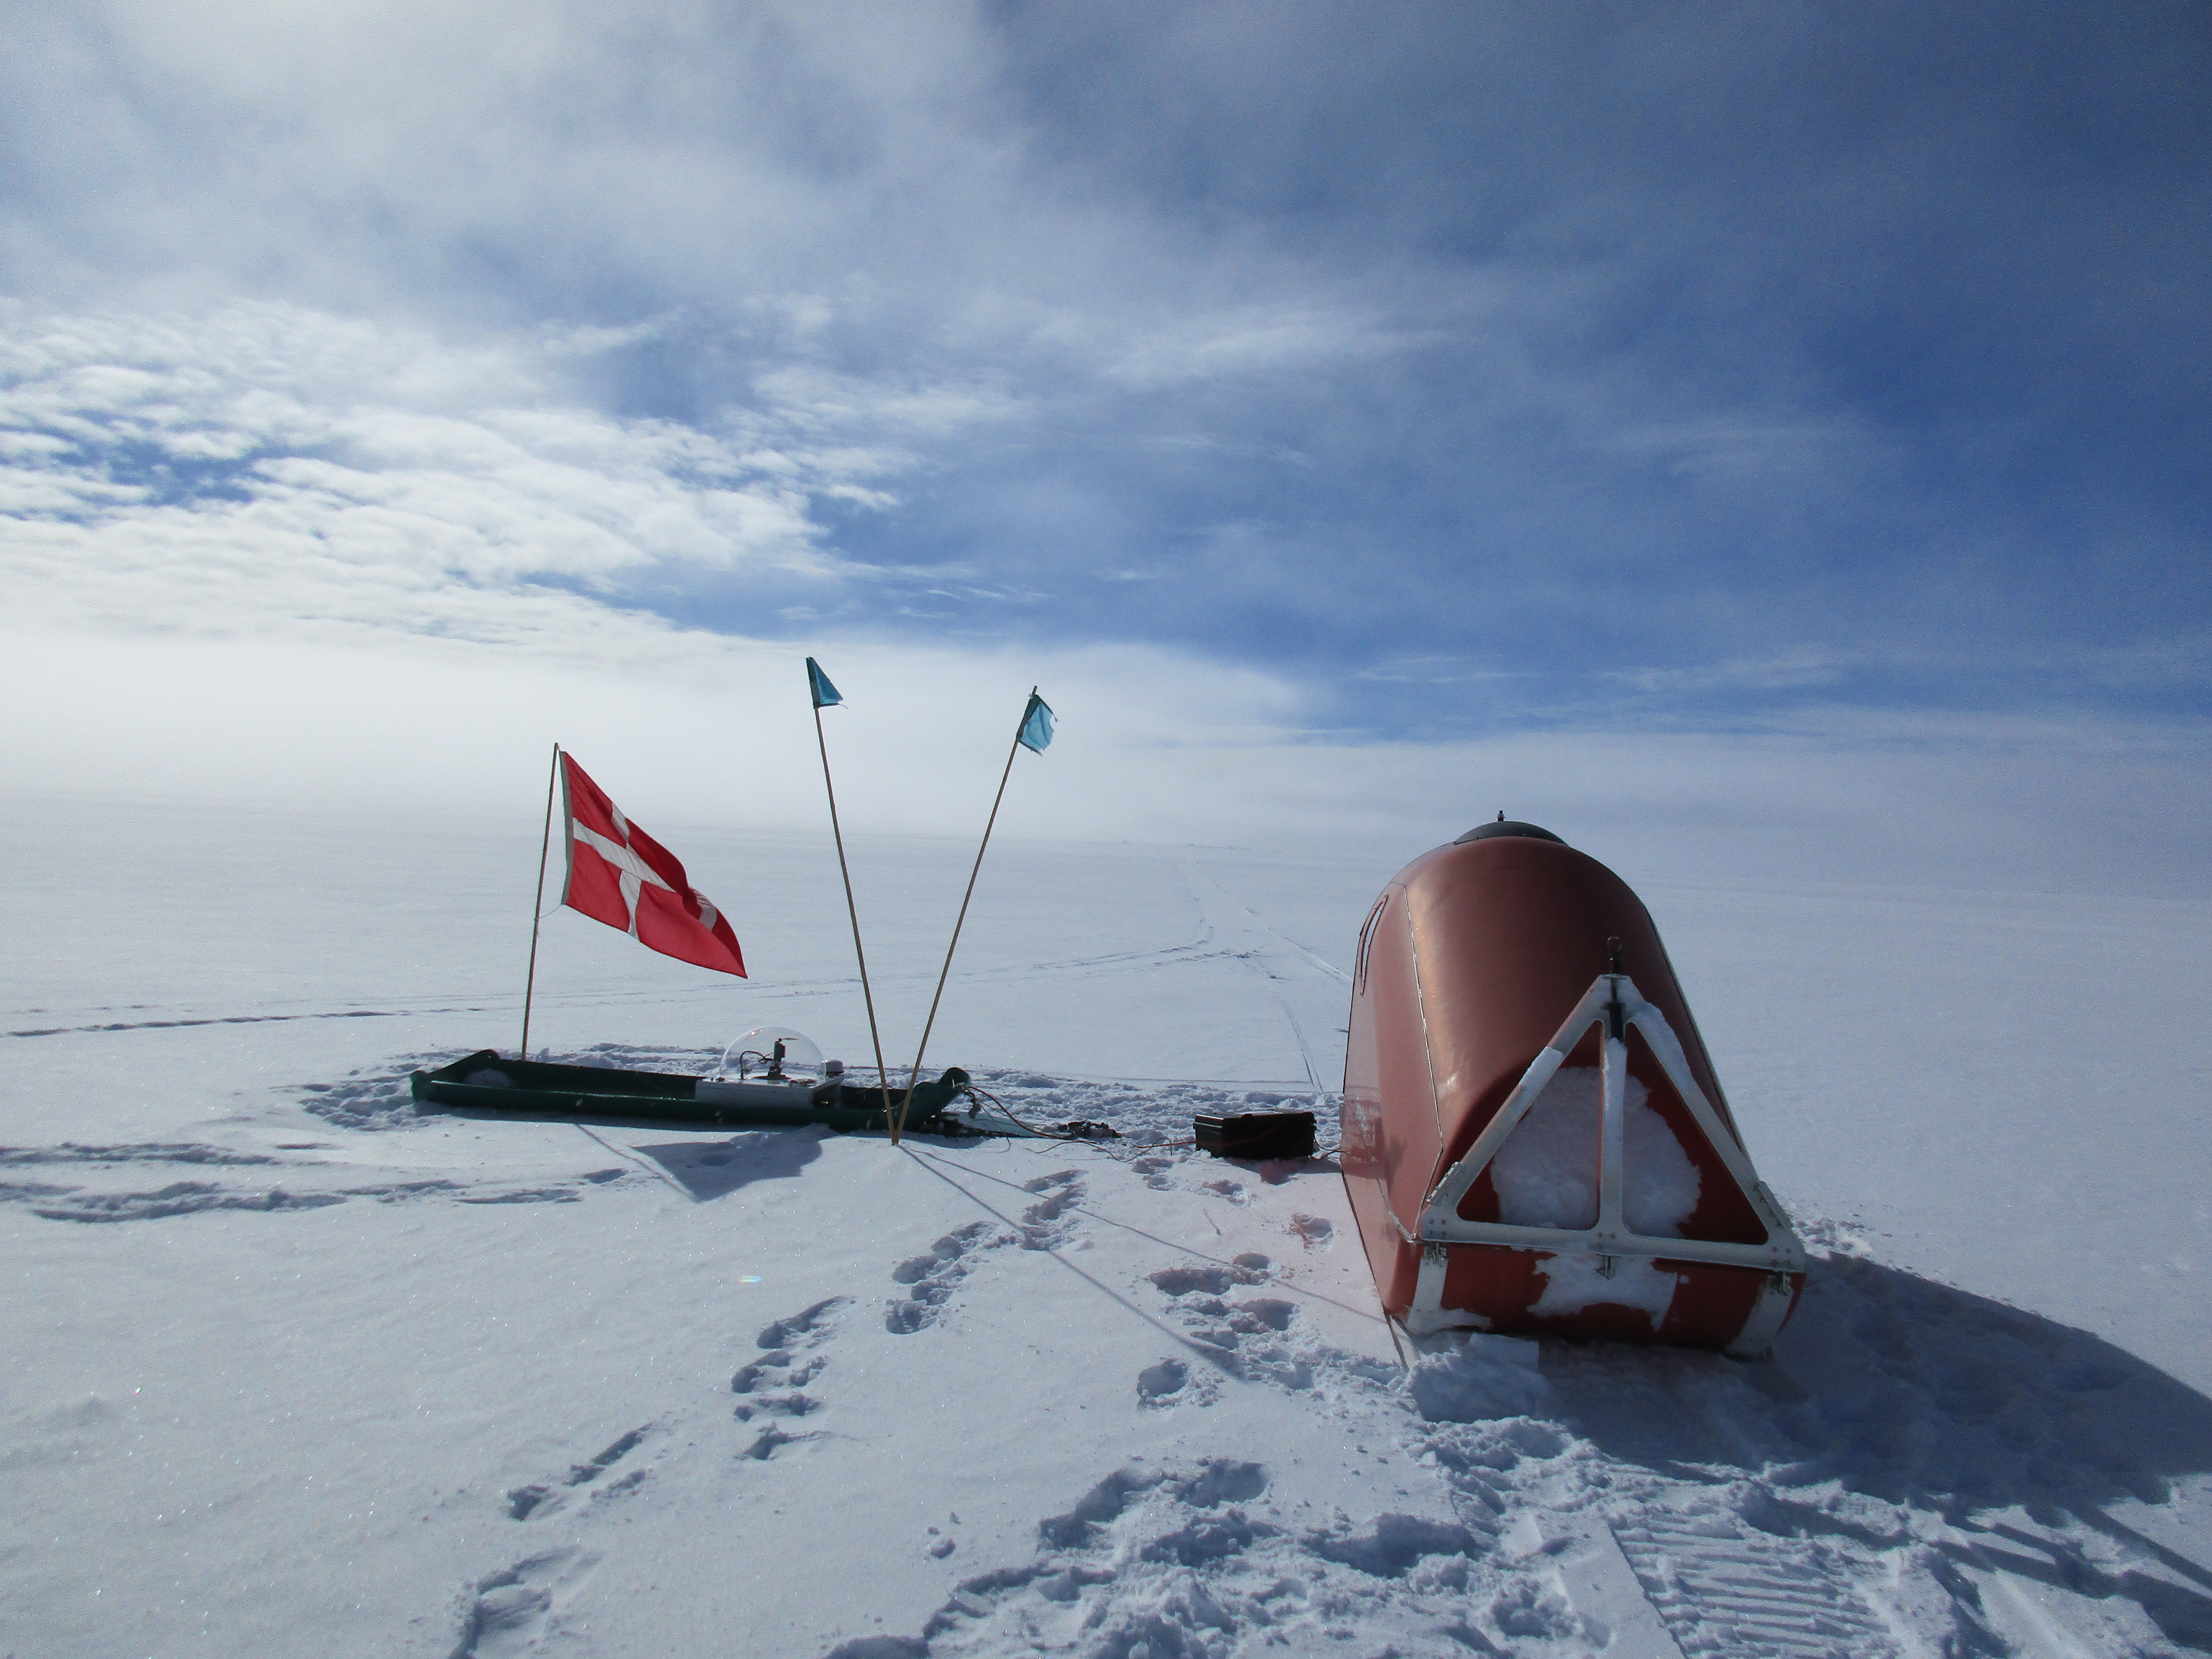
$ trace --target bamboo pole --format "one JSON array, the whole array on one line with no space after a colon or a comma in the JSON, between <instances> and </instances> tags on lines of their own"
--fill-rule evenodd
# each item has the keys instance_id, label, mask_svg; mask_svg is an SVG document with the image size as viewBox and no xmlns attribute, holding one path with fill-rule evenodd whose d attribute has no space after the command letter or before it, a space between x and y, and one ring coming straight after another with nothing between
<instances>
[{"instance_id":1,"label":"bamboo pole","mask_svg":"<svg viewBox=\"0 0 2212 1659\"><path fill-rule=\"evenodd\" d=\"M533 923L526 988L526 997L521 1039L517 1060L527 1060L527 1040L534 987L534 968L542 918L543 890L550 847L550 817L561 751L557 741L553 747L544 823L541 830L541 860L533 908Z\"/></svg>"},{"instance_id":2,"label":"bamboo pole","mask_svg":"<svg viewBox=\"0 0 2212 1659\"><path fill-rule=\"evenodd\" d=\"M949 973L953 955L1010 775L1012 766L1021 744L1021 734L1039 690L1033 685L1030 702L1024 705L1023 724L1018 724L969 878L910 1075L906 1099L901 1103L898 1116L891 1129L891 1143L897 1146L922 1063L922 1060Z\"/></svg>"},{"instance_id":3,"label":"bamboo pole","mask_svg":"<svg viewBox=\"0 0 2212 1659\"><path fill-rule=\"evenodd\" d=\"M891 1109L888 1078L857 916L857 909L847 862L822 724L820 702L813 702L813 710L833 829L850 920L881 1090L886 1124L890 1124ZM813 702L812 687L810 681L810 702Z\"/></svg>"}]
</instances>

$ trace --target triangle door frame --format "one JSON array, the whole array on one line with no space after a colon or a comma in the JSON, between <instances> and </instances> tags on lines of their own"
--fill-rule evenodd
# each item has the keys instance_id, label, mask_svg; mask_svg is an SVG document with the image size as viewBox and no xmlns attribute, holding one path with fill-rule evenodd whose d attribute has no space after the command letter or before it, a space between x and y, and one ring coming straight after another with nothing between
<instances>
[{"instance_id":1,"label":"triangle door frame","mask_svg":"<svg viewBox=\"0 0 2212 1659\"><path fill-rule=\"evenodd\" d=\"M1692 1074L1680 1042L1660 1010L1644 998L1625 972L1600 974L1466 1153L1437 1182L1422 1206L1418 1231L1424 1255L1408 1326L1417 1330L1446 1317L1441 1307L1446 1246L1467 1244L1597 1255L1606 1273L1615 1258L1665 1259L1758 1269L1774 1276L1802 1275L1807 1264L1804 1249L1784 1212ZM1623 1209L1627 1030L1640 1031L1662 1071L1767 1232L1766 1243L1757 1245L1638 1234L1627 1226ZM1578 1229L1471 1221L1457 1214L1468 1190L1500 1150L1583 1036L1594 1025L1602 1025L1601 1147L1598 1217L1591 1227Z\"/></svg>"}]
</instances>

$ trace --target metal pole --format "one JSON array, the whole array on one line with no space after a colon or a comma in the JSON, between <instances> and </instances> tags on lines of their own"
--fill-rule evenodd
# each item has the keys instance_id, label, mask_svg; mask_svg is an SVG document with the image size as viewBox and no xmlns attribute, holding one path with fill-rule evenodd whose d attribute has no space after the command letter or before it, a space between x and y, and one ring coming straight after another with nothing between
<instances>
[{"instance_id":1,"label":"metal pole","mask_svg":"<svg viewBox=\"0 0 2212 1659\"><path fill-rule=\"evenodd\" d=\"M902 1102L896 1122L892 1126L891 1142L896 1146L903 1127L912 1094L918 1079L922 1059L949 972L950 966L968 908L1016 754L1020 747L1021 726L1018 726L975 861L966 890L910 1076L906 1100ZM1030 697L1035 699L1038 689L1033 685ZM1024 722L1029 709L1025 704Z\"/></svg>"},{"instance_id":2,"label":"metal pole","mask_svg":"<svg viewBox=\"0 0 2212 1659\"><path fill-rule=\"evenodd\" d=\"M550 815L559 764L560 746L556 742L553 747L544 823L541 830L541 860L533 908L533 923L527 975L521 1040L517 1057L520 1060L527 1060L527 1039L534 986L534 967L542 917L542 898L550 843Z\"/></svg>"},{"instance_id":3,"label":"metal pole","mask_svg":"<svg viewBox=\"0 0 2212 1659\"><path fill-rule=\"evenodd\" d=\"M850 919L882 1093L886 1124L890 1122L891 1106L888 1079L857 918L857 912L845 854L821 719L821 708L817 702L813 709L833 828Z\"/></svg>"}]
</instances>

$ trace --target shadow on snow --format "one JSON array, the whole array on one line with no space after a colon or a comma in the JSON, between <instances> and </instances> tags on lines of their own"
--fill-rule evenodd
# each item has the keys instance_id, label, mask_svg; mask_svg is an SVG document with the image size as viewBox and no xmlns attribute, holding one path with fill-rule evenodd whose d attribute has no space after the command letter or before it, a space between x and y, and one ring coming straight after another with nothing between
<instances>
[{"instance_id":1,"label":"shadow on snow","mask_svg":"<svg viewBox=\"0 0 2212 1659\"><path fill-rule=\"evenodd\" d=\"M736 1133L726 1140L696 1140L631 1146L629 1150L653 1160L697 1201L713 1201L757 1182L797 1176L820 1156L824 1130L802 1127L771 1129Z\"/></svg>"},{"instance_id":2,"label":"shadow on snow","mask_svg":"<svg viewBox=\"0 0 2212 1659\"><path fill-rule=\"evenodd\" d=\"M2139 1602L2172 1641L2212 1650L2212 1573L2110 1513L2115 1504L2166 1503L2177 1480L2212 1473L2212 1400L2100 1337L2014 1307L1850 1255L1815 1257L1803 1302L1767 1365L1742 1366L1712 1354L1547 1342L1541 1368L1572 1428L1612 1458L1717 1487L1751 1482L1732 1506L1751 1527L1777 1536L1843 1535L1877 1547L1902 1543L1905 1511L1939 1514L1953 1533L1932 1544L1954 1566L2007 1572L2090 1597L2123 1595ZM2055 1530L2075 1519L2184 1582L2097 1566L2062 1537L2039 1536L2002 1512ZM1879 1500L1858 1512L1813 1498L1826 1488Z\"/></svg>"}]
</instances>

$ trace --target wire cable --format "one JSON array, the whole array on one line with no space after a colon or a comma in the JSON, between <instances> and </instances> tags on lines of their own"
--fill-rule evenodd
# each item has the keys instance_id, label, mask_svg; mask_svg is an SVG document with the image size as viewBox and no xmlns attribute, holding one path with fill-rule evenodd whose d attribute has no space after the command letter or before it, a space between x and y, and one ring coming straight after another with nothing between
<instances>
[{"instance_id":1,"label":"wire cable","mask_svg":"<svg viewBox=\"0 0 2212 1659\"><path fill-rule=\"evenodd\" d=\"M1076 1134L1039 1129L1023 1120L1000 1098L971 1081L962 1091L980 1102L988 1102L994 1109L1028 1133L1039 1139L1057 1141L1096 1144L1100 1138L1085 1134Z\"/></svg>"}]
</instances>

